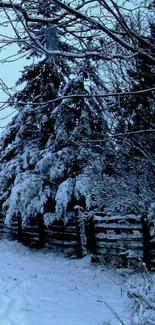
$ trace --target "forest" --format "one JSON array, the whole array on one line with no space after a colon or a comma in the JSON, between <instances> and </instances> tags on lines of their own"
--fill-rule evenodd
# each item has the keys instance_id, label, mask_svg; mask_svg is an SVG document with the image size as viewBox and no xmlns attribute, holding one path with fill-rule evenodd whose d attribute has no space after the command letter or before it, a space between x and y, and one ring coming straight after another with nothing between
<instances>
[{"instance_id":1,"label":"forest","mask_svg":"<svg viewBox=\"0 0 155 325\"><path fill-rule=\"evenodd\" d=\"M0 92L6 95L7 99L0 98L0 124L2 114L13 118L0 135L0 214L1 294L0 323L18 325L37 324L98 325L96 324L149 325L155 324L155 278L152 272L155 268L155 108L155 0L0 0L0 67L6 67L6 74L9 80L11 73L8 66L24 62L20 75L12 88L0 75ZM30 244L39 238L40 250L25 247L11 237L11 232L17 232L15 239L24 243L23 236L28 236ZM66 236L66 243L72 247L73 242L81 247L80 260L76 250L66 253L62 236ZM48 240L61 245L61 255L57 245L55 250L48 251ZM114 249L117 262L114 266L111 255ZM99 248L105 251L105 259L103 264ZM121 265L119 257L126 255L127 259ZM138 262L131 266L132 258ZM101 245L95 252L95 244ZM113 267L108 268L109 259Z\"/></svg>"},{"instance_id":2,"label":"forest","mask_svg":"<svg viewBox=\"0 0 155 325\"><path fill-rule=\"evenodd\" d=\"M65 224L73 216L74 207L78 205L86 212L98 210L111 215L118 213L127 215L131 213L147 215L153 236L155 225L155 193L154 189L155 173L155 103L155 1L92 0L62 1L58 0L16 1L0 1L1 27L8 26L12 29L11 37L1 34L1 51L15 43L19 46L17 53L10 58L6 57L5 62L26 57L27 63L15 85L15 91L10 93L7 84L1 83L2 90L10 94L8 100L1 104L1 111L9 107L16 110L16 114L3 132L0 139L0 211L5 220L8 225L14 217L21 215L23 226L29 223L41 213L45 224L49 224L56 220L64 220Z\"/></svg>"}]
</instances>

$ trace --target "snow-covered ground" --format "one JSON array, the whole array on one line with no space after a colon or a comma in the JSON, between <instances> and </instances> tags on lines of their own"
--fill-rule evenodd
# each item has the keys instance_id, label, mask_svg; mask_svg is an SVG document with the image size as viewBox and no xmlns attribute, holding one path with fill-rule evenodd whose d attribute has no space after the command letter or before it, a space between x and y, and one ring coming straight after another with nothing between
<instances>
[{"instance_id":1,"label":"snow-covered ground","mask_svg":"<svg viewBox=\"0 0 155 325\"><path fill-rule=\"evenodd\" d=\"M122 323L114 316L115 311L126 325L130 324L129 320L131 312L130 302L124 290L122 290L118 284L123 283L123 277L113 270L108 270L102 266L93 266L90 261L90 256L79 260L65 258L64 256L51 251L43 250L38 251L32 250L15 241L0 240L0 325L75 325L100 325L107 324L117 325Z\"/></svg>"}]
</instances>

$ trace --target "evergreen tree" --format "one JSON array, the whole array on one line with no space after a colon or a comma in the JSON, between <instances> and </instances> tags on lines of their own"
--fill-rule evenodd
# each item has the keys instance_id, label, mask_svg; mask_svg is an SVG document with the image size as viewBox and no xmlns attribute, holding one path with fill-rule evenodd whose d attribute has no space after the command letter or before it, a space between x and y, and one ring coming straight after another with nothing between
<instances>
[{"instance_id":1,"label":"evergreen tree","mask_svg":"<svg viewBox=\"0 0 155 325\"><path fill-rule=\"evenodd\" d=\"M6 213L6 220L9 220L19 213L22 217L24 224L41 212L46 222L54 218L68 218L70 211L73 213L74 205L78 203L83 204L84 207L91 208L92 203L91 194L91 189L93 185L93 180L92 173L98 169L100 173L106 168L107 162L107 151L99 146L92 147L90 140L95 139L97 129L102 140L106 140L107 126L103 112L103 108L97 101L90 98L86 99L77 97L64 99L51 111L49 119L52 126L49 131L47 144L42 145L42 129L40 123L40 129L37 134L34 130L38 116L40 116L39 105L35 108L35 119L33 119L33 105L23 108L8 127L4 135L1 140L1 149L2 153L1 164L1 171L0 175L1 181L5 179L5 183L1 189L1 201L3 209L3 213ZM72 93L79 95L85 93L89 94L88 88L85 88L83 72L81 70L76 78L75 77L66 84L62 93L65 95ZM27 131L26 127L27 120L29 123Z\"/></svg>"},{"instance_id":2,"label":"evergreen tree","mask_svg":"<svg viewBox=\"0 0 155 325\"><path fill-rule=\"evenodd\" d=\"M129 130L142 130L151 129L154 125L154 120L155 116L154 109L154 92L142 93L137 96L131 97L131 101L129 98L129 103L127 109L130 115L129 125L128 126ZM132 91L138 91L147 89L155 87L155 65L151 62L143 57L136 59L133 66L129 69L127 71L130 81L131 86L130 89ZM155 44L155 24L149 27L151 33L147 39L150 44ZM148 50L151 55L155 57L155 51L152 47L151 51L148 47ZM146 45L141 40L141 47L146 49Z\"/></svg>"},{"instance_id":3,"label":"evergreen tree","mask_svg":"<svg viewBox=\"0 0 155 325\"><path fill-rule=\"evenodd\" d=\"M145 92L146 89L152 89L155 85L155 65L150 61L142 56L140 57L136 57L125 67L121 67L122 74L115 82L116 87L115 87L114 91L119 92L127 91L132 92L142 91L141 93L127 96L118 96L111 104L111 110L114 114L115 118L115 127L113 130L116 134L116 138L117 144L120 144L120 150L123 143L125 144L124 149L130 150L131 155L135 155L148 157L148 161L151 161L154 154L154 133L150 131L154 128L155 113L154 106L154 102L155 98L154 91ZM146 38L147 43L141 39L139 42L139 47L147 49L152 56L155 56L154 47L151 45L155 44L155 33L154 24L150 24L150 34ZM124 136L117 138L117 134L127 132L126 141L124 141Z\"/></svg>"},{"instance_id":4,"label":"evergreen tree","mask_svg":"<svg viewBox=\"0 0 155 325\"><path fill-rule=\"evenodd\" d=\"M154 163L155 153L154 147L155 135L153 131L154 128L155 112L154 108L155 92L151 91L135 95L119 96L106 101L112 118L111 123L111 133L113 137L117 151L117 166L116 168L118 180L115 179L115 185L117 181L126 185L127 192L130 193L128 201L134 212L136 211L136 207L141 211L148 210L149 205L154 199L154 179L155 167ZM152 62L151 62L142 56L140 58L136 57L125 66L123 63L118 63L119 69L118 73L120 77L116 78L118 71L114 71L113 77L114 83L113 91L118 93L123 91L132 92L141 91L155 87L155 67ZM151 45L155 44L154 31L154 26L152 23L150 27L150 32L146 39L148 43L148 48L146 42L140 41L139 47L147 49L149 53L154 56L155 54L154 49ZM117 201L118 202L122 200L120 196Z\"/></svg>"},{"instance_id":5,"label":"evergreen tree","mask_svg":"<svg viewBox=\"0 0 155 325\"><path fill-rule=\"evenodd\" d=\"M87 61L83 63L76 61L69 65L67 61L59 58L46 56L48 57L39 59L37 63L25 68L18 84L24 83L24 88L15 94L13 98L19 111L17 115L10 124L1 139L1 165L0 178L3 183L0 194L0 198L3 214L6 215L6 222L20 214L24 225L30 221L32 217L37 217L38 213L42 214L46 223L56 218L64 218L66 221L69 216L73 214L74 205L79 203L88 208L91 208L92 204L91 188L93 187L93 172L98 170L100 174L107 165L107 151L112 150L107 147L103 151L102 141L106 141L108 133L108 126L105 121L104 110L104 106L101 100L93 98L91 95L99 92L103 87L102 83L91 62ZM91 141L99 138L102 142L94 146ZM64 43L61 44L57 34L54 39L58 42L60 46L65 47ZM59 100L59 96L67 98ZM48 43L48 46L54 46L52 41L52 45ZM87 94L86 98L82 95ZM47 37L47 29L45 34Z\"/></svg>"},{"instance_id":6,"label":"evergreen tree","mask_svg":"<svg viewBox=\"0 0 155 325\"><path fill-rule=\"evenodd\" d=\"M149 128L153 122L154 109L151 97L145 98L145 106L141 107L144 103L144 97L125 98L118 101L110 109L114 116L114 121L110 120L106 102L102 98L94 97L107 88L99 76L96 62L89 60L66 59L50 56L42 57L35 49L30 52L29 56L35 58L33 64L25 68L17 84L24 85L22 90L17 92L13 97L19 112L7 128L0 141L1 156L0 163L0 181L2 185L0 191L0 201L3 214L8 222L19 214L22 219L23 224L27 224L32 218L37 217L41 213L47 225L56 218L66 220L73 215L74 206L79 204L88 209L99 207L108 211L125 213L137 211L137 205L143 201L152 201L153 197L151 188L152 184L150 171L146 166L146 159L133 152L133 146L137 146L136 139L140 145L140 150L146 140L144 145L153 145L143 135L137 139L132 133L127 142L121 141L109 141L112 132L136 131L145 127ZM154 73L154 67L143 58L134 60L131 69L127 73L131 91L150 86L150 80L145 73L145 64L149 73ZM64 49L72 46L65 43L58 26L52 27L48 25L32 24L39 40L49 49L58 48ZM50 17L57 14L57 8L53 8L50 1L46 1L41 9L35 2L33 11L45 10L44 14ZM147 126L145 124L148 112L151 112ZM146 183L149 177L149 189ZM143 77L146 84L141 84ZM140 176L141 166L143 171ZM150 198L146 195L147 191Z\"/></svg>"}]
</instances>

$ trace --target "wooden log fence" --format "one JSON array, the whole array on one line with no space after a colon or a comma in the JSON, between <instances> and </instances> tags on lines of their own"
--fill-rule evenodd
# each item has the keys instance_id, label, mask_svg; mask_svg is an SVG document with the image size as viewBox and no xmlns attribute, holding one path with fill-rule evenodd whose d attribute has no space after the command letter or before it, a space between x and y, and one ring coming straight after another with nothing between
<instances>
[{"instance_id":1,"label":"wooden log fence","mask_svg":"<svg viewBox=\"0 0 155 325\"><path fill-rule=\"evenodd\" d=\"M150 240L150 260L148 264L148 266L151 270L155 271L155 236L152 236Z\"/></svg>"},{"instance_id":2,"label":"wooden log fence","mask_svg":"<svg viewBox=\"0 0 155 325\"><path fill-rule=\"evenodd\" d=\"M0 214L0 238L5 237L17 240L25 244L35 248L47 247L49 248L58 247L63 251L75 252L77 256L81 257L85 255L87 251L98 256L106 262L116 262L116 264L126 265L129 260L135 263L136 259L144 261L150 269L155 270L155 238L149 236L149 230L147 224L140 215L131 215L123 216L118 214L113 216L108 216L99 211L94 213L94 215L88 221L87 217L83 222L76 212L71 220L66 224L62 221L55 221L48 227L45 226L41 215L36 219L32 220L31 224L23 228L20 216L13 219L10 226L5 225L2 214ZM81 236L83 232L85 237ZM130 259L125 258L128 255Z\"/></svg>"},{"instance_id":3,"label":"wooden log fence","mask_svg":"<svg viewBox=\"0 0 155 325\"><path fill-rule=\"evenodd\" d=\"M138 259L144 260L144 249L143 232L142 221L141 216L129 215L125 216L119 215L111 216L107 216L102 212L97 212L94 216L94 222L96 241L97 254L106 262L111 263L115 263L120 265L127 264L129 260L124 257L126 256L130 256L130 262L134 257L134 260Z\"/></svg>"},{"instance_id":4,"label":"wooden log fence","mask_svg":"<svg viewBox=\"0 0 155 325\"><path fill-rule=\"evenodd\" d=\"M14 240L17 240L31 247L37 248L46 247L50 248L54 247L58 247L65 251L71 250L76 252L76 254L80 256L82 248L81 238L77 224L76 220L74 218L66 224L62 221L54 221L50 226L46 227L44 223L41 215L36 219L32 219L32 223L23 228L20 216L13 219L10 225L8 226L5 225L2 215L0 215L0 232L1 238L4 236Z\"/></svg>"}]
</instances>

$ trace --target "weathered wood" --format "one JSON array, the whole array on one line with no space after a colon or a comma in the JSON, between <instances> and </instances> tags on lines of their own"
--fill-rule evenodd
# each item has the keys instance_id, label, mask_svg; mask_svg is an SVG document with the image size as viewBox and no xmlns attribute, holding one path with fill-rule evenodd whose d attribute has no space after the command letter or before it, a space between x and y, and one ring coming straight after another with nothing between
<instances>
[{"instance_id":1,"label":"weathered wood","mask_svg":"<svg viewBox=\"0 0 155 325\"><path fill-rule=\"evenodd\" d=\"M52 244L58 246L68 247L72 247L75 248L73 247L78 246L78 242L76 241L63 241L63 242L60 240L50 238L46 238L45 236L46 242L46 244Z\"/></svg>"},{"instance_id":2,"label":"weathered wood","mask_svg":"<svg viewBox=\"0 0 155 325\"><path fill-rule=\"evenodd\" d=\"M143 259L144 254L144 260L148 266L155 269L155 237L150 237L147 223L143 221L142 217L139 215L135 215L131 214L126 216L118 214L111 216L107 216L104 212L96 211L91 220L87 220L84 224L86 237L87 237L88 249L94 253L106 256L112 256L117 260L119 254L127 250L132 250L135 254ZM7 226L4 223L4 217L0 213L0 234L16 239L31 246L33 245L38 247L46 245L47 246L58 246L62 248L81 248L81 239L79 235L78 218L71 220L65 225L62 220L56 221L48 227L45 226L41 217L39 223L37 219L32 219L32 222L23 229L21 217L12 219L11 225Z\"/></svg>"},{"instance_id":3,"label":"weathered wood","mask_svg":"<svg viewBox=\"0 0 155 325\"><path fill-rule=\"evenodd\" d=\"M51 238L55 239L55 238L57 239L58 237L61 241L70 240L75 239L73 240L78 240L78 238L77 234L73 234L63 233L62 232L58 233L49 231L45 231L45 237L47 238Z\"/></svg>"},{"instance_id":4,"label":"weathered wood","mask_svg":"<svg viewBox=\"0 0 155 325\"><path fill-rule=\"evenodd\" d=\"M121 234L117 234L103 233L97 233L96 235L96 239L100 239L102 242L102 240L105 241L103 240L110 241L117 241L115 240L120 241L122 240L127 241L132 241L134 240L136 242L140 240L141 242L143 239L142 234L140 232L136 234L128 233L124 233L122 232Z\"/></svg>"},{"instance_id":5,"label":"weathered wood","mask_svg":"<svg viewBox=\"0 0 155 325\"><path fill-rule=\"evenodd\" d=\"M140 222L139 224L137 223L132 224L128 223L124 224L108 223L96 223L95 225L96 231L101 231L105 229L115 229L113 230L118 229L119 231L119 229L123 230L121 229L128 229L126 230L132 229L130 230L134 229L132 230L136 229L135 230L139 229L142 230L142 225Z\"/></svg>"},{"instance_id":6,"label":"weathered wood","mask_svg":"<svg viewBox=\"0 0 155 325\"><path fill-rule=\"evenodd\" d=\"M6 228L1 228L0 233L1 234L6 234L10 232L10 230Z\"/></svg>"},{"instance_id":7,"label":"weathered wood","mask_svg":"<svg viewBox=\"0 0 155 325\"><path fill-rule=\"evenodd\" d=\"M22 242L26 241L25 240L29 242L29 243L37 241L38 243L39 241L39 237L37 236L30 236L27 234L23 234L22 238Z\"/></svg>"},{"instance_id":8,"label":"weathered wood","mask_svg":"<svg viewBox=\"0 0 155 325\"><path fill-rule=\"evenodd\" d=\"M117 250L115 249L110 249L110 251L106 248L98 248L98 255L103 256L104 258L104 256L108 259L112 258L112 261L117 262L116 257L116 253L117 255L117 259L118 257L118 256L122 259L124 255L122 255L123 252L123 254L127 251L126 250L119 248ZM143 261L143 254L142 250L137 250L133 253L135 254L135 258L133 255L132 259L141 258Z\"/></svg>"},{"instance_id":9,"label":"weathered wood","mask_svg":"<svg viewBox=\"0 0 155 325\"><path fill-rule=\"evenodd\" d=\"M62 225L53 224L53 225L48 226L50 227L45 227L45 229L50 230L56 231L60 231L62 229ZM76 232L76 226L75 225L71 226L67 224L67 225L64 226L65 231L71 232L74 231Z\"/></svg>"},{"instance_id":10,"label":"weathered wood","mask_svg":"<svg viewBox=\"0 0 155 325\"><path fill-rule=\"evenodd\" d=\"M133 222L141 222L142 218L141 215L132 215L132 214L125 216L118 214L119 215L110 216L106 216L94 215L94 222L108 222L108 224L115 221L120 224L125 222L126 221L130 223Z\"/></svg>"},{"instance_id":11,"label":"weathered wood","mask_svg":"<svg viewBox=\"0 0 155 325\"><path fill-rule=\"evenodd\" d=\"M9 226L4 225L4 221L2 217L0 220L0 232L3 236L8 233L12 239L16 239L25 244L32 246L43 247L45 244L53 246L59 246L64 248L66 247L73 248L79 246L79 237L78 239L76 220L72 220L65 224L61 221L56 221L51 225L47 228L44 224L41 216L38 220L33 219L31 223L25 227L22 226L22 221L19 215L19 217L14 218Z\"/></svg>"},{"instance_id":12,"label":"weathered wood","mask_svg":"<svg viewBox=\"0 0 155 325\"><path fill-rule=\"evenodd\" d=\"M119 261L122 257L122 263L126 258L126 256L121 254L128 250L132 250L135 256L139 257L143 259L143 236L142 219L140 215L136 216L131 214L126 216L123 216L119 214L112 216L104 216L99 214L94 215L94 222L96 241L97 253L104 256L108 261L108 255L110 258L112 257L113 262L118 261L118 255L120 256Z\"/></svg>"},{"instance_id":13,"label":"weathered wood","mask_svg":"<svg viewBox=\"0 0 155 325\"><path fill-rule=\"evenodd\" d=\"M31 231L29 232L33 231L32 232L36 230L37 232L38 230L38 225L35 225L33 226L30 225L25 227L24 226L23 231L25 230L26 231Z\"/></svg>"},{"instance_id":14,"label":"weathered wood","mask_svg":"<svg viewBox=\"0 0 155 325\"><path fill-rule=\"evenodd\" d=\"M38 229L39 241L40 247L44 247L45 243L44 232L44 225L43 216L40 214L39 213L37 220L38 218Z\"/></svg>"},{"instance_id":15,"label":"weathered wood","mask_svg":"<svg viewBox=\"0 0 155 325\"><path fill-rule=\"evenodd\" d=\"M135 242L133 241L129 242L125 242L121 241L110 243L112 242L105 242L97 241L96 245L101 248L102 247L108 248L110 250L111 248L130 249L139 249L143 250L143 243L141 242ZM110 254L110 251L109 252Z\"/></svg>"},{"instance_id":16,"label":"weathered wood","mask_svg":"<svg viewBox=\"0 0 155 325\"><path fill-rule=\"evenodd\" d=\"M31 232L24 230L22 232L22 237L26 235L30 237L37 237L37 235L39 239L39 233L35 232Z\"/></svg>"}]
</instances>

